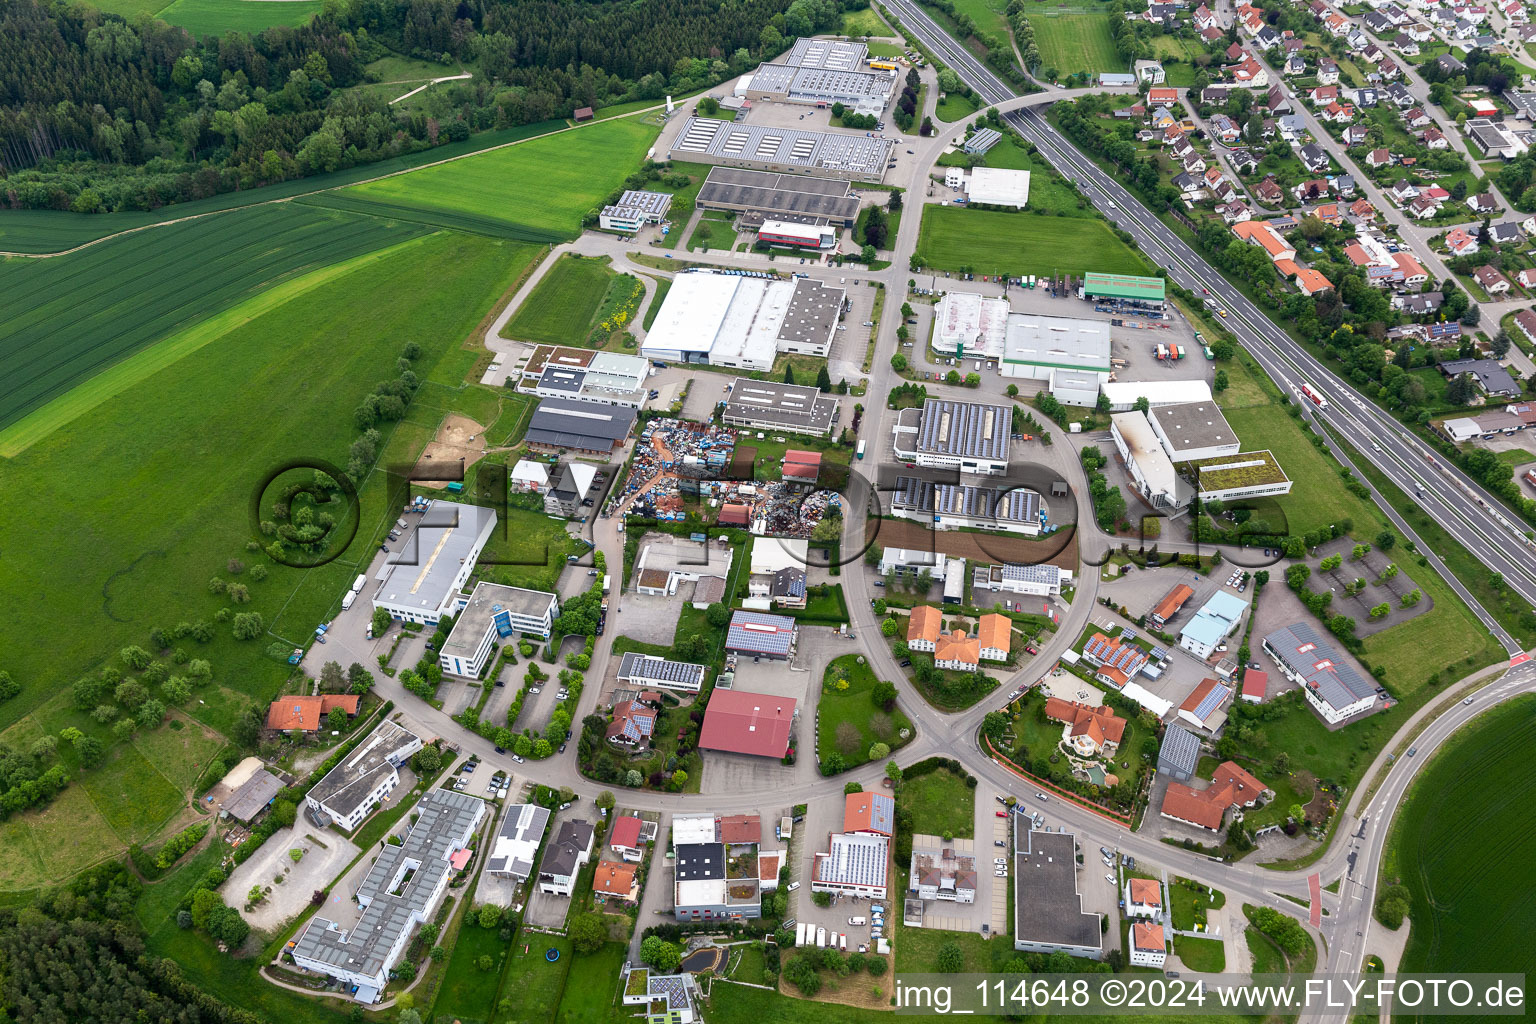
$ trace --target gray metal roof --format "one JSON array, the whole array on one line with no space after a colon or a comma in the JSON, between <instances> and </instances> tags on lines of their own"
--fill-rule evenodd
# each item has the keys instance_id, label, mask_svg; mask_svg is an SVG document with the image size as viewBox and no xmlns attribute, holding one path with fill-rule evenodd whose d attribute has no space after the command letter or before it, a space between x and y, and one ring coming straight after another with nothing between
<instances>
[{"instance_id":1,"label":"gray metal roof","mask_svg":"<svg viewBox=\"0 0 1536 1024\"><path fill-rule=\"evenodd\" d=\"M984 154L1001 140L1002 136L996 129L988 128L981 128L972 135L964 144L964 148L967 152Z\"/></svg>"},{"instance_id":2,"label":"gray metal roof","mask_svg":"<svg viewBox=\"0 0 1536 1024\"><path fill-rule=\"evenodd\" d=\"M917 451L921 453L1000 460L1007 460L1012 421L1011 410L999 405L984 405L932 398L925 401L917 438Z\"/></svg>"},{"instance_id":3,"label":"gray metal roof","mask_svg":"<svg viewBox=\"0 0 1536 1024\"><path fill-rule=\"evenodd\" d=\"M1149 416L1157 423L1168 443L1177 452L1212 447L1239 444L1238 438L1217 406L1212 402L1192 403L1159 407L1150 411Z\"/></svg>"},{"instance_id":4,"label":"gray metal roof","mask_svg":"<svg viewBox=\"0 0 1536 1024\"><path fill-rule=\"evenodd\" d=\"M849 181L744 168L714 166L709 172L695 202L702 208L716 207L759 211L781 217L790 215L848 222L856 217L859 204Z\"/></svg>"},{"instance_id":5,"label":"gray metal roof","mask_svg":"<svg viewBox=\"0 0 1536 1024\"><path fill-rule=\"evenodd\" d=\"M720 843L700 843L676 845L676 880L681 881L692 881L722 879L726 878L725 853L724 845Z\"/></svg>"},{"instance_id":6,"label":"gray metal roof","mask_svg":"<svg viewBox=\"0 0 1536 1024\"><path fill-rule=\"evenodd\" d=\"M550 812L546 807L529 804L513 804L508 806L491 853L486 862L486 870L493 873L512 874L525 879L532 873L533 859L548 823ZM526 851L526 858L517 855Z\"/></svg>"},{"instance_id":7,"label":"gray metal roof","mask_svg":"<svg viewBox=\"0 0 1536 1024\"><path fill-rule=\"evenodd\" d=\"M1309 622L1298 622L1268 634L1263 641L1265 648L1295 674L1326 703L1335 708L1342 708L1374 694L1376 685L1360 675Z\"/></svg>"},{"instance_id":8,"label":"gray metal roof","mask_svg":"<svg viewBox=\"0 0 1536 1024\"><path fill-rule=\"evenodd\" d=\"M468 603L455 621L454 626L440 653L451 657L470 658L475 654L496 614L505 611L512 615L541 618L557 608L557 597L549 593L482 581L476 585Z\"/></svg>"},{"instance_id":9,"label":"gray metal roof","mask_svg":"<svg viewBox=\"0 0 1536 1024\"><path fill-rule=\"evenodd\" d=\"M1169 724L1166 729L1158 755L1159 768L1166 771L1174 771L1191 775L1195 772L1200 754L1201 742L1198 736L1178 724Z\"/></svg>"},{"instance_id":10,"label":"gray metal roof","mask_svg":"<svg viewBox=\"0 0 1536 1024\"><path fill-rule=\"evenodd\" d=\"M1023 582L1053 585L1060 580L1062 570L1057 566L1050 564L1027 564L1005 563L1002 567L1001 575L1005 579Z\"/></svg>"},{"instance_id":11,"label":"gray metal roof","mask_svg":"<svg viewBox=\"0 0 1536 1024\"><path fill-rule=\"evenodd\" d=\"M674 159L679 156L784 165L806 170L821 169L882 177L893 145L891 141L868 134L832 133L757 124L749 124L693 117L683 125L670 151Z\"/></svg>"},{"instance_id":12,"label":"gray metal roof","mask_svg":"<svg viewBox=\"0 0 1536 1024\"><path fill-rule=\"evenodd\" d=\"M349 817L368 798L382 778L396 771L394 758L404 750L412 753L422 745L419 737L393 721L384 721L365 740L309 790L307 798L320 804L330 813L344 819Z\"/></svg>"},{"instance_id":13,"label":"gray metal roof","mask_svg":"<svg viewBox=\"0 0 1536 1024\"><path fill-rule=\"evenodd\" d=\"M1014 852L1015 918L1015 938L1020 941L1067 946L1101 948L1101 929L1099 915L1084 912L1077 886L1075 837L1072 833L1044 832L1016 827Z\"/></svg>"},{"instance_id":14,"label":"gray metal roof","mask_svg":"<svg viewBox=\"0 0 1536 1024\"><path fill-rule=\"evenodd\" d=\"M635 426L636 414L634 409L588 402L546 397L534 412L525 436L528 440L552 446L597 450L609 449L626 439Z\"/></svg>"},{"instance_id":15,"label":"gray metal roof","mask_svg":"<svg viewBox=\"0 0 1536 1024\"><path fill-rule=\"evenodd\" d=\"M355 926L344 932L334 922L316 917L299 937L292 954L369 977L385 974L394 966L387 958L402 933L429 916L445 875L453 871L448 857L465 847L486 806L482 800L449 790L432 789L416 804L417 819L400 846L385 845L357 889L356 897L365 907Z\"/></svg>"},{"instance_id":16,"label":"gray metal roof","mask_svg":"<svg viewBox=\"0 0 1536 1024\"><path fill-rule=\"evenodd\" d=\"M898 477L891 501L892 508L927 513L953 515L994 522L1037 522L1040 496L1036 491L1020 487L1003 490L971 485L939 484L913 477Z\"/></svg>"},{"instance_id":17,"label":"gray metal roof","mask_svg":"<svg viewBox=\"0 0 1536 1024\"><path fill-rule=\"evenodd\" d=\"M736 378L724 410L726 421L825 436L831 429L835 400L824 396L814 387L740 378Z\"/></svg>"},{"instance_id":18,"label":"gray metal roof","mask_svg":"<svg viewBox=\"0 0 1536 1024\"><path fill-rule=\"evenodd\" d=\"M799 37L790 51L782 60L785 64L801 67L849 70L856 68L868 52L867 46L862 42Z\"/></svg>"},{"instance_id":19,"label":"gray metal roof","mask_svg":"<svg viewBox=\"0 0 1536 1024\"><path fill-rule=\"evenodd\" d=\"M281 781L267 770L259 769L225 801L222 807L223 812L236 819L248 822L274 799L283 787Z\"/></svg>"},{"instance_id":20,"label":"gray metal roof","mask_svg":"<svg viewBox=\"0 0 1536 1024\"><path fill-rule=\"evenodd\" d=\"M435 614L453 589L465 562L474 551L482 536L487 536L497 520L495 509L474 505L432 500L399 550L388 554L379 578L381 582L374 599L391 605L411 604Z\"/></svg>"},{"instance_id":21,"label":"gray metal roof","mask_svg":"<svg viewBox=\"0 0 1536 1024\"><path fill-rule=\"evenodd\" d=\"M701 686L706 667L698 664L680 662L628 651L622 656L617 678L620 683L647 683L659 680L663 683L675 683L695 688Z\"/></svg>"}]
</instances>

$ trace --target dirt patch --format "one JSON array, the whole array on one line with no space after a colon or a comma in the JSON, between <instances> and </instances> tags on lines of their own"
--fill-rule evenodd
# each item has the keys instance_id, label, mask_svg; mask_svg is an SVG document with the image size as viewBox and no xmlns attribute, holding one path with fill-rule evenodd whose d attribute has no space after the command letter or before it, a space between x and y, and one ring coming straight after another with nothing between
<instances>
[{"instance_id":1,"label":"dirt patch","mask_svg":"<svg viewBox=\"0 0 1536 1024\"><path fill-rule=\"evenodd\" d=\"M962 557L973 563L995 563L1050 564L1076 571L1078 559L1078 543L1075 529L1062 531L1045 540L1032 540L1013 534L929 530L921 523L903 519L882 519L867 521L865 534L880 546L939 552L951 557Z\"/></svg>"},{"instance_id":2,"label":"dirt patch","mask_svg":"<svg viewBox=\"0 0 1536 1024\"><path fill-rule=\"evenodd\" d=\"M441 423L433 440L428 443L418 461L414 481L424 487L443 489L453 478L450 468L455 464L462 464L463 476L467 479L469 468L486 455L487 447L484 427L467 417L457 414L449 414ZM447 479L428 480L433 476Z\"/></svg>"}]
</instances>

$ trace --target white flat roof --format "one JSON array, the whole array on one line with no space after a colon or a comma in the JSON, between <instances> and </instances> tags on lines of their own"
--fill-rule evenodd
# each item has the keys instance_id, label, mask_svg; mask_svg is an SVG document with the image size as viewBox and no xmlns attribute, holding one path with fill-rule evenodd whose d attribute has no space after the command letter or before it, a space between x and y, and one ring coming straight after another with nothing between
<instances>
[{"instance_id":1,"label":"white flat roof","mask_svg":"<svg viewBox=\"0 0 1536 1024\"><path fill-rule=\"evenodd\" d=\"M999 358L1003 355L1008 323L1009 307L1007 300L968 292L949 292L941 299L936 308L933 346L940 351L952 352L962 345L966 354L978 353L991 358Z\"/></svg>"},{"instance_id":2,"label":"white flat roof","mask_svg":"<svg viewBox=\"0 0 1536 1024\"><path fill-rule=\"evenodd\" d=\"M711 274L677 274L656 319L647 335L641 351L708 352L713 345L727 314L739 282L750 279Z\"/></svg>"},{"instance_id":3,"label":"white flat roof","mask_svg":"<svg viewBox=\"0 0 1536 1024\"><path fill-rule=\"evenodd\" d=\"M1212 398L1209 382L1192 378L1191 380L1132 381L1104 382L1100 389L1110 400L1112 406L1133 406L1138 397L1146 396L1152 406L1208 401Z\"/></svg>"},{"instance_id":4,"label":"white flat roof","mask_svg":"<svg viewBox=\"0 0 1536 1024\"><path fill-rule=\"evenodd\" d=\"M1139 412L1128 412L1111 415L1112 425L1124 441L1142 476L1153 490L1172 495L1176 485L1176 474L1172 463L1163 448L1145 415Z\"/></svg>"},{"instance_id":5,"label":"white flat roof","mask_svg":"<svg viewBox=\"0 0 1536 1024\"><path fill-rule=\"evenodd\" d=\"M966 189L968 197L972 202L1021 208L1027 205L1031 175L1029 171L978 166L971 169Z\"/></svg>"},{"instance_id":6,"label":"white flat roof","mask_svg":"<svg viewBox=\"0 0 1536 1024\"><path fill-rule=\"evenodd\" d=\"M1011 313L1008 318L1004 360L1011 363L1107 373L1110 369L1111 331L1109 322L1033 314Z\"/></svg>"}]
</instances>

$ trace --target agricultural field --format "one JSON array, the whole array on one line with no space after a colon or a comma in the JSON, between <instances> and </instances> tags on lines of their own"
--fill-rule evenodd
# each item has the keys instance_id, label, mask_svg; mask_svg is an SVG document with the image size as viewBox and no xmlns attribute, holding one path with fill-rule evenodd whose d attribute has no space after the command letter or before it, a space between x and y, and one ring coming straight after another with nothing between
<instances>
[{"instance_id":1,"label":"agricultural field","mask_svg":"<svg viewBox=\"0 0 1536 1024\"><path fill-rule=\"evenodd\" d=\"M8 426L155 341L186 328L274 286L424 233L423 227L287 204L275 204L140 232L66 256L44 260L13 258L0 263L0 290L10 298L0 313L0 358L8 367L0 386L0 428ZM13 455L15 446L5 442L2 449ZM83 396L71 393L68 402L79 402Z\"/></svg>"},{"instance_id":2,"label":"agricultural field","mask_svg":"<svg viewBox=\"0 0 1536 1024\"><path fill-rule=\"evenodd\" d=\"M1528 810L1536 796L1536 699L1526 696L1493 709L1464 729L1425 767L1399 811L1381 876L1383 883L1400 880L1411 892L1411 930L1401 970L1536 972L1536 955L1522 937L1530 921L1510 896L1530 890L1529 866L1536 853L1536 834L1530 829Z\"/></svg>"},{"instance_id":3,"label":"agricultural field","mask_svg":"<svg viewBox=\"0 0 1536 1024\"><path fill-rule=\"evenodd\" d=\"M1042 60L1042 70L1053 69L1062 77L1081 71L1092 73L1126 71L1126 65L1119 57L1109 30L1109 13L1086 9L1066 11L1029 12L1026 17L1033 29Z\"/></svg>"},{"instance_id":4,"label":"agricultural field","mask_svg":"<svg viewBox=\"0 0 1536 1024\"><path fill-rule=\"evenodd\" d=\"M583 345L606 293L619 276L608 267L607 257L593 258L567 254L550 267L516 313L503 329L502 336L519 340L562 345Z\"/></svg>"},{"instance_id":5,"label":"agricultural field","mask_svg":"<svg viewBox=\"0 0 1536 1024\"><path fill-rule=\"evenodd\" d=\"M596 122L570 131L357 186L324 196L324 204L440 226L489 231L529 241L546 242L568 240L580 233L583 218L637 169L659 133L656 127L629 116Z\"/></svg>"},{"instance_id":6,"label":"agricultural field","mask_svg":"<svg viewBox=\"0 0 1536 1024\"><path fill-rule=\"evenodd\" d=\"M221 36L229 32L255 33L276 25L298 26L305 23L323 7L322 0L176 0L155 13L157 18L183 28L196 37Z\"/></svg>"},{"instance_id":7,"label":"agricultural field","mask_svg":"<svg viewBox=\"0 0 1536 1024\"><path fill-rule=\"evenodd\" d=\"M943 270L967 270L977 274L1044 275L1059 273L1081 275L1089 271L1143 275L1151 273L1143 259L1115 236L1109 225L1096 219L1047 217L1026 212L1010 213L931 205L924 208L918 247L920 263Z\"/></svg>"},{"instance_id":8,"label":"agricultural field","mask_svg":"<svg viewBox=\"0 0 1536 1024\"><path fill-rule=\"evenodd\" d=\"M868 750L878 741L895 750L911 738L911 723L899 708L888 712L874 703L873 695L877 680L862 655L843 655L829 664L817 707L818 714L817 743L819 759L823 765L832 754L842 756L846 768L854 768L869 761Z\"/></svg>"},{"instance_id":9,"label":"agricultural field","mask_svg":"<svg viewBox=\"0 0 1536 1024\"><path fill-rule=\"evenodd\" d=\"M17 597L0 631L8 669L24 690L0 709L0 727L36 711L46 732L79 723L101 729L69 706L69 684L124 645L144 642L150 627L208 618L226 602L209 594L206 581L236 555L246 558L251 493L273 466L299 456L343 463L356 431L349 412L376 381L394 374L402 336L420 344L421 407L454 402L473 354L458 346L533 260L536 249L490 238L441 233L395 247L339 276L316 270L317 283L270 309L260 295L235 308L218 337L81 413L71 430L52 433L0 465L0 514L12 535L28 537L29 559L0 561L0 591ZM197 755L169 749L195 725L141 739L67 789L51 807L13 819L27 824L38 849L69 852L47 858L48 877L58 879L94 860L121 850L121 840L141 838L184 798L158 770L183 779ZM292 643L331 613L384 520L382 477L377 473L362 487L362 535L337 562L311 571L272 565L267 580L249 583L252 609ZM187 709L201 721L225 730L244 702L270 700L288 669L263 653L276 634L240 644L223 625L208 645L192 644L192 655L212 661L214 680ZM72 566L73 586L59 587L55 566ZM431 428L397 457L414 459ZM162 343L177 351L178 334Z\"/></svg>"}]
</instances>

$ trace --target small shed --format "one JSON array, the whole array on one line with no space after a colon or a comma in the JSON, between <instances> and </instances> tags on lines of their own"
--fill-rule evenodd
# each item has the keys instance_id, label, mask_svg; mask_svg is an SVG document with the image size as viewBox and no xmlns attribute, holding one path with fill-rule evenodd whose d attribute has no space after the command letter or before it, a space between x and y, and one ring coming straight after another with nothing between
<instances>
[{"instance_id":1,"label":"small shed","mask_svg":"<svg viewBox=\"0 0 1536 1024\"><path fill-rule=\"evenodd\" d=\"M576 108L573 114L574 121L578 122L589 121L594 118L594 109L589 105L584 107Z\"/></svg>"}]
</instances>

